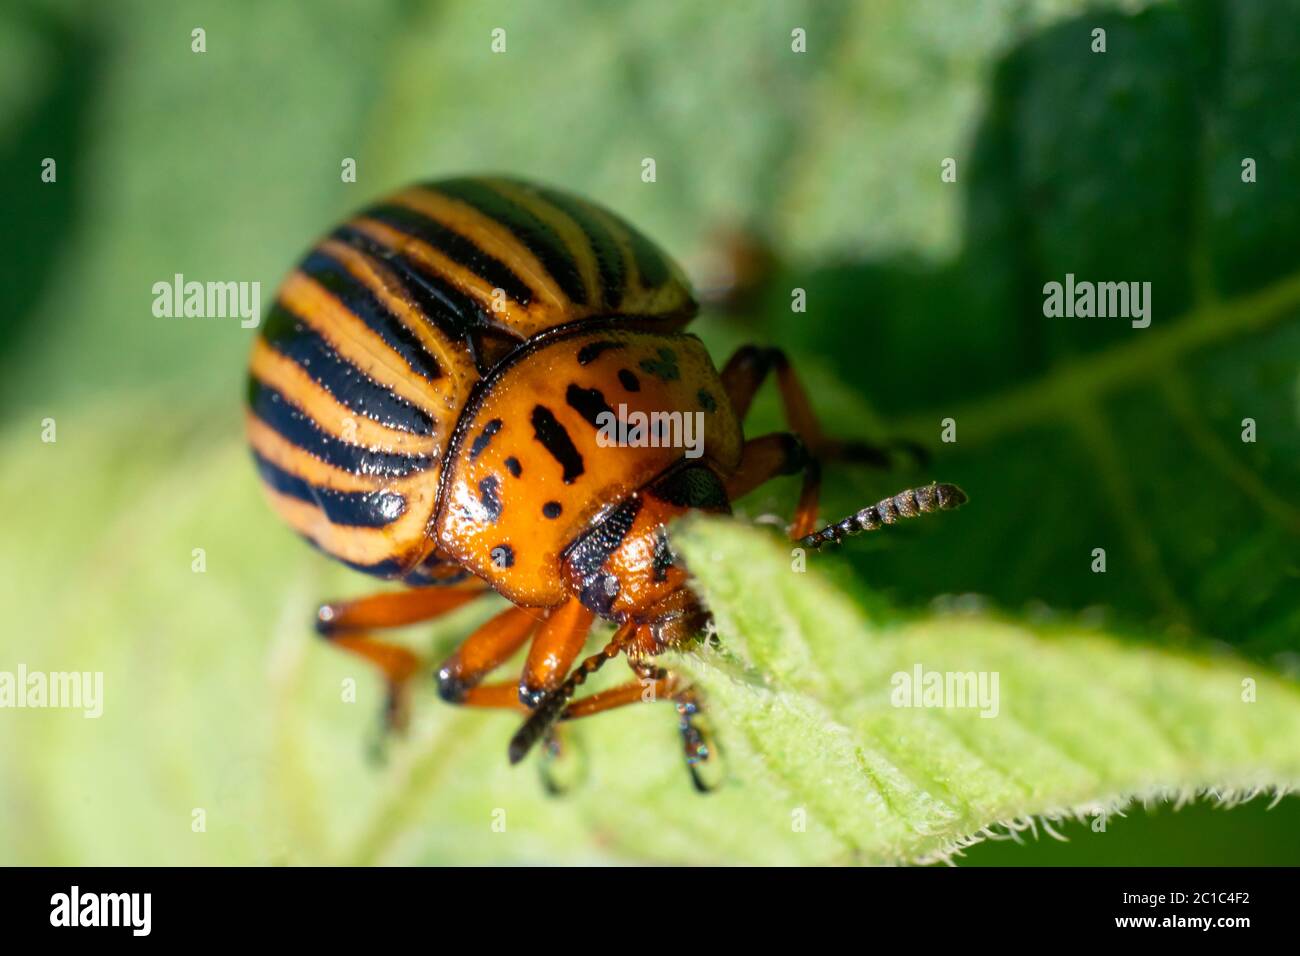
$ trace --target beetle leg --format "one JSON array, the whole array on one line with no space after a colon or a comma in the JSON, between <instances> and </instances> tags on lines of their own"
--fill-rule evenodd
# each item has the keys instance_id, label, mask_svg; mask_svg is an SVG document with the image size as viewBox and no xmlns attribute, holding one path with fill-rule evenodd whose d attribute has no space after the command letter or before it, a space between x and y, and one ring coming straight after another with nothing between
<instances>
[{"instance_id":1,"label":"beetle leg","mask_svg":"<svg viewBox=\"0 0 1300 956\"><path fill-rule=\"evenodd\" d=\"M472 687L466 690L461 698L454 702L459 705L470 707L513 710L526 713L528 709L519 699L517 681L503 680Z\"/></svg>"},{"instance_id":2,"label":"beetle leg","mask_svg":"<svg viewBox=\"0 0 1300 956\"><path fill-rule=\"evenodd\" d=\"M643 661L629 661L638 679L571 702L566 708L560 720L574 720L635 703L671 700L676 707L685 760L694 786L701 793L711 792L721 781L721 766L719 752L701 712L699 695L678 676L667 670Z\"/></svg>"},{"instance_id":3,"label":"beetle leg","mask_svg":"<svg viewBox=\"0 0 1300 956\"><path fill-rule=\"evenodd\" d=\"M450 703L465 703L481 680L520 649L535 629L542 613L539 609L513 606L490 619L469 635L437 671L439 695Z\"/></svg>"},{"instance_id":4,"label":"beetle leg","mask_svg":"<svg viewBox=\"0 0 1300 956\"><path fill-rule=\"evenodd\" d=\"M679 688L680 679L661 668L651 676L646 676L606 689L569 703L559 718L564 721L575 720L627 705L644 702L648 703L672 698Z\"/></svg>"},{"instance_id":5,"label":"beetle leg","mask_svg":"<svg viewBox=\"0 0 1300 956\"><path fill-rule=\"evenodd\" d=\"M368 632L394 628L434 619L450 612L487 592L486 585L476 580L463 586L434 587L376 594L350 600L325 604L318 609L316 626L319 634L336 646L358 655L378 667L387 683L384 723L389 730L404 728L407 719L405 689L410 677L418 668L418 659L415 653L404 647L375 638Z\"/></svg>"},{"instance_id":6,"label":"beetle leg","mask_svg":"<svg viewBox=\"0 0 1300 956\"><path fill-rule=\"evenodd\" d=\"M587 771L586 755L579 740L574 734L566 732L558 725L551 729L542 742L538 767L540 779L547 793L553 796L563 795L573 789L585 778Z\"/></svg>"},{"instance_id":7,"label":"beetle leg","mask_svg":"<svg viewBox=\"0 0 1300 956\"><path fill-rule=\"evenodd\" d=\"M624 652L643 626L632 619L620 625L602 650L588 657L568 675L562 684L539 701L528 718L512 738L507 751L511 764L517 764L538 741L544 738L564 713L580 686L609 660Z\"/></svg>"},{"instance_id":8,"label":"beetle leg","mask_svg":"<svg viewBox=\"0 0 1300 956\"><path fill-rule=\"evenodd\" d=\"M821 477L819 461L810 455L796 436L789 433L773 433L747 441L743 447L741 461L735 472L728 478L725 486L730 500L734 500L779 475L787 475L802 471L804 477L799 501L790 530L791 539L799 539L810 533L816 526Z\"/></svg>"},{"instance_id":9,"label":"beetle leg","mask_svg":"<svg viewBox=\"0 0 1300 956\"><path fill-rule=\"evenodd\" d=\"M681 735L687 767L696 790L701 793L711 792L721 784L724 775L720 751L707 721L704 717L698 693L688 688L676 694L674 701L679 717L679 730Z\"/></svg>"},{"instance_id":10,"label":"beetle leg","mask_svg":"<svg viewBox=\"0 0 1300 956\"><path fill-rule=\"evenodd\" d=\"M670 695L678 714L678 725L683 747L683 755L693 784L698 792L707 793L717 788L724 780L720 752L707 721L703 716L700 695L677 676L645 659L629 659L629 665L638 677L640 685L646 689L641 699L655 700L657 693Z\"/></svg>"},{"instance_id":11,"label":"beetle leg","mask_svg":"<svg viewBox=\"0 0 1300 956\"><path fill-rule=\"evenodd\" d=\"M778 432L757 437L744 442L739 465L725 481L725 488L728 499L734 501L778 476L795 474L801 471L807 458L803 445L794 434L786 432Z\"/></svg>"},{"instance_id":12,"label":"beetle leg","mask_svg":"<svg viewBox=\"0 0 1300 956\"><path fill-rule=\"evenodd\" d=\"M745 417L759 388L771 372L775 374L787 423L804 443L813 457L823 461L843 461L889 468L891 451L903 451L922 466L929 460L925 448L914 442L899 439L880 446L858 441L841 441L824 435L802 385L784 352L779 349L747 345L740 348L728 361L721 372L721 378L732 406L739 418Z\"/></svg>"},{"instance_id":13,"label":"beetle leg","mask_svg":"<svg viewBox=\"0 0 1300 956\"><path fill-rule=\"evenodd\" d=\"M738 471L732 478L738 493L731 495L733 499L761 483L764 470L768 478L802 469L803 479L800 496L790 529L791 539L803 539L816 528L821 482L821 462L825 460L853 461L887 468L891 462L887 449L860 442L846 442L828 438L824 435L804 389L784 352L779 349L743 346L728 360L720 375L735 412L741 419L747 414L757 390L769 374L774 371L786 420L802 445L802 461L794 449L777 447L782 440L768 435L755 441L766 443L751 450L748 442ZM898 442L892 446L905 448L919 461L924 459L925 451L914 443Z\"/></svg>"},{"instance_id":14,"label":"beetle leg","mask_svg":"<svg viewBox=\"0 0 1300 956\"><path fill-rule=\"evenodd\" d=\"M794 373L784 352L778 349L743 346L729 359L721 373L725 389L738 417L744 418L758 389L769 374L775 371L786 421L802 443L804 452L799 467L804 472L800 496L790 531L791 538L799 538L811 532L816 525L821 479L820 458L830 447L817 421L802 385ZM787 460L777 465L788 466L791 461Z\"/></svg>"},{"instance_id":15,"label":"beetle leg","mask_svg":"<svg viewBox=\"0 0 1300 956\"><path fill-rule=\"evenodd\" d=\"M529 707L535 706L545 694L559 687L583 648L596 615L573 596L567 601L551 611L539 627L530 647L525 667L518 685L518 698Z\"/></svg>"}]
</instances>

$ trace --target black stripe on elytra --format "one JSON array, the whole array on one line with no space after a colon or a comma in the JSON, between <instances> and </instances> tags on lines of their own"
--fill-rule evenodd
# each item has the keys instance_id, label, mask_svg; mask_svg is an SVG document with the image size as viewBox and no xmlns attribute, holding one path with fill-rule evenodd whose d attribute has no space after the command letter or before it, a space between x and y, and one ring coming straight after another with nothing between
<instances>
[{"instance_id":1,"label":"black stripe on elytra","mask_svg":"<svg viewBox=\"0 0 1300 956\"><path fill-rule=\"evenodd\" d=\"M405 575L402 580L408 585L423 587L436 587L454 585L466 580L471 577L471 573L468 569L460 568L448 575L439 576L432 573L426 565L420 565Z\"/></svg>"},{"instance_id":2,"label":"black stripe on elytra","mask_svg":"<svg viewBox=\"0 0 1300 956\"><path fill-rule=\"evenodd\" d=\"M583 474L585 467L582 457L565 428L548 408L539 404L534 407L531 416L531 420L536 438L546 450L563 468L563 480L567 485Z\"/></svg>"},{"instance_id":3,"label":"black stripe on elytra","mask_svg":"<svg viewBox=\"0 0 1300 956\"><path fill-rule=\"evenodd\" d=\"M609 350L623 348L625 344L609 340L600 340L583 345L577 353L577 360L580 365L585 366L589 364L604 352Z\"/></svg>"},{"instance_id":4,"label":"black stripe on elytra","mask_svg":"<svg viewBox=\"0 0 1300 956\"><path fill-rule=\"evenodd\" d=\"M364 564L347 560L322 548L313 541L306 539L320 550L329 553L347 567L360 572L382 578L389 579L403 576L405 564L394 559L386 559L373 564Z\"/></svg>"},{"instance_id":5,"label":"black stripe on elytra","mask_svg":"<svg viewBox=\"0 0 1300 956\"><path fill-rule=\"evenodd\" d=\"M441 378L442 371L436 359L426 351L416 335L385 307L371 290L335 259L318 250L313 250L298 268L334 295L341 303L381 337L416 372L431 380Z\"/></svg>"},{"instance_id":6,"label":"black stripe on elytra","mask_svg":"<svg viewBox=\"0 0 1300 956\"><path fill-rule=\"evenodd\" d=\"M402 477L425 470L433 464L433 459L427 456L411 456L394 453L378 452L345 442L327 433L301 409L290 401L280 392L250 376L248 399L249 407L260 420L290 443L328 464L354 474L380 476Z\"/></svg>"},{"instance_id":7,"label":"black stripe on elytra","mask_svg":"<svg viewBox=\"0 0 1300 956\"><path fill-rule=\"evenodd\" d=\"M499 431L502 426L502 420L497 417L487 422L474 441L470 448L469 457L471 461L477 459L488 446L493 438Z\"/></svg>"},{"instance_id":8,"label":"black stripe on elytra","mask_svg":"<svg viewBox=\"0 0 1300 956\"><path fill-rule=\"evenodd\" d=\"M587 291L573 254L554 230L530 211L497 192L484 182L472 179L458 179L430 184L427 188L467 204L508 229L538 260L573 303L584 306L588 301Z\"/></svg>"},{"instance_id":9,"label":"black stripe on elytra","mask_svg":"<svg viewBox=\"0 0 1300 956\"><path fill-rule=\"evenodd\" d=\"M318 506L333 525L379 529L397 520L405 512L406 500L402 495L384 490L369 492L345 492L317 486L280 468L254 451L254 458L261 478L269 487L283 495Z\"/></svg>"},{"instance_id":10,"label":"black stripe on elytra","mask_svg":"<svg viewBox=\"0 0 1300 956\"><path fill-rule=\"evenodd\" d=\"M262 333L266 342L279 353L292 361L313 381L319 385L350 411L393 429L419 435L432 435L436 427L434 420L426 413L384 386L376 382L340 354L331 343L277 300L263 325Z\"/></svg>"},{"instance_id":11,"label":"black stripe on elytra","mask_svg":"<svg viewBox=\"0 0 1300 956\"><path fill-rule=\"evenodd\" d=\"M640 277L642 285L651 288L656 288L667 282L671 274L669 266L662 252L644 236L628 225L629 240Z\"/></svg>"},{"instance_id":12,"label":"black stripe on elytra","mask_svg":"<svg viewBox=\"0 0 1300 956\"><path fill-rule=\"evenodd\" d=\"M568 405L575 410L594 427L598 429L615 419L613 410L606 402L602 393L596 388L587 389L571 383L568 387L566 393L566 400ZM602 422L600 417L607 413L611 417Z\"/></svg>"},{"instance_id":13,"label":"black stripe on elytra","mask_svg":"<svg viewBox=\"0 0 1300 956\"><path fill-rule=\"evenodd\" d=\"M509 266L487 253L471 240L461 234L409 207L392 204L382 204L363 211L362 216L381 222L430 245L456 263L482 278L493 288L500 288L514 301L526 307L533 299L533 291Z\"/></svg>"},{"instance_id":14,"label":"black stripe on elytra","mask_svg":"<svg viewBox=\"0 0 1300 956\"><path fill-rule=\"evenodd\" d=\"M486 314L478 302L441 277L426 271L410 258L391 248L378 242L359 230L345 225L335 230L331 237L373 257L386 268L401 285L402 289L435 328L450 340L468 342L471 333L487 323Z\"/></svg>"},{"instance_id":15,"label":"black stripe on elytra","mask_svg":"<svg viewBox=\"0 0 1300 956\"><path fill-rule=\"evenodd\" d=\"M621 303L627 286L626 268L621 248L598 214L594 213L587 204L569 195L550 189L538 189L539 194L550 204L569 216L587 237L597 264L600 277L605 308L617 309Z\"/></svg>"},{"instance_id":16,"label":"black stripe on elytra","mask_svg":"<svg viewBox=\"0 0 1300 956\"><path fill-rule=\"evenodd\" d=\"M625 390L636 393L640 391L640 382L636 375L628 369L620 369L618 373L619 380Z\"/></svg>"}]
</instances>

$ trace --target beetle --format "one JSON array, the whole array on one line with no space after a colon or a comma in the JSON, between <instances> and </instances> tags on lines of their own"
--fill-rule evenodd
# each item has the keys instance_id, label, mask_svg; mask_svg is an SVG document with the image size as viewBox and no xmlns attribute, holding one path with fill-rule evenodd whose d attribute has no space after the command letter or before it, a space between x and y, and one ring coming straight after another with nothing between
<instances>
[{"instance_id":1,"label":"beetle","mask_svg":"<svg viewBox=\"0 0 1300 956\"><path fill-rule=\"evenodd\" d=\"M513 764L558 723L650 698L675 702L691 779L702 789L716 753L701 723L699 698L687 682L653 662L663 650L682 647L705 631L709 619L671 548L666 526L689 509L727 514L730 503L777 475L802 474L802 489L789 535L809 549L910 516L957 507L967 499L955 485L938 483L906 490L824 528L816 528L821 462L836 459L883 460L884 450L825 437L795 371L781 350L745 345L717 370L699 339L683 330L699 307L681 268L614 212L565 192L505 177L464 177L416 185L371 205L321 239L285 279L253 345L248 382L247 434L266 493L279 516L321 551L366 574L401 582L406 588L321 606L316 626L321 636L377 665L387 682L386 722L394 729L404 725L409 682L420 666L414 653L382 640L375 632L437 618L494 590L512 605L472 632L437 670L438 694L456 705L514 709L528 716L507 751ZM670 442L602 442L615 405L630 412L695 414L704 426L702 453L693 457ZM741 423L759 386L774 376L790 430L744 440ZM636 679L578 700L577 690L603 663L622 654ZM613 622L613 636L602 650L574 667L596 620ZM521 678L488 683L485 678L527 645Z\"/></svg>"}]
</instances>

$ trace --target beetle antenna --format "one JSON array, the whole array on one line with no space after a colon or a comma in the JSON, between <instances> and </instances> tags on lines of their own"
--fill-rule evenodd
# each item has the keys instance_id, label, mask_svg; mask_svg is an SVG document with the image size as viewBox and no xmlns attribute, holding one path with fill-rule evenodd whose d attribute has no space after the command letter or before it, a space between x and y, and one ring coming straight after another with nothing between
<instances>
[{"instance_id":1,"label":"beetle antenna","mask_svg":"<svg viewBox=\"0 0 1300 956\"><path fill-rule=\"evenodd\" d=\"M581 685L608 661L621 653L638 628L637 622L629 620L618 628L607 645L599 652L585 659L562 684L543 699L510 741L508 753L511 765L519 763L539 740L562 718L565 709Z\"/></svg>"},{"instance_id":2,"label":"beetle antenna","mask_svg":"<svg viewBox=\"0 0 1300 956\"><path fill-rule=\"evenodd\" d=\"M831 542L838 543L845 537L893 524L902 517L916 517L923 514L955 509L968 501L967 495L956 485L945 483L934 483L918 488L908 489L861 510L839 522L807 535L800 540L801 546L817 549Z\"/></svg>"}]
</instances>

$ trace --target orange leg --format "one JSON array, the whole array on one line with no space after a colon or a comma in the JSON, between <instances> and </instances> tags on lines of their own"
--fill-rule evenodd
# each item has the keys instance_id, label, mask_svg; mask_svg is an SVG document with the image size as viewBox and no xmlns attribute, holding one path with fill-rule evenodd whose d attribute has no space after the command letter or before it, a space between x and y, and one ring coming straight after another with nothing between
<instances>
[{"instance_id":1,"label":"orange leg","mask_svg":"<svg viewBox=\"0 0 1300 956\"><path fill-rule=\"evenodd\" d=\"M560 718L565 721L590 716L619 707L640 702L652 702L671 698L679 688L679 679L665 672L661 676L631 681L596 693L568 704Z\"/></svg>"},{"instance_id":2,"label":"orange leg","mask_svg":"<svg viewBox=\"0 0 1300 956\"><path fill-rule=\"evenodd\" d=\"M369 631L389 629L434 619L450 612L485 593L487 589L483 582L475 580L464 585L437 587L383 593L346 601L322 605L317 612L317 632L335 645L361 657L379 668L387 683L387 695L384 715L388 729L401 729L406 722L405 686L419 665L418 657L408 649L373 637Z\"/></svg>"},{"instance_id":3,"label":"orange leg","mask_svg":"<svg viewBox=\"0 0 1300 956\"><path fill-rule=\"evenodd\" d=\"M537 626L542 614L538 609L512 606L484 623L468 637L438 670L439 695L451 703L462 703L470 692L484 677L503 663L522 647Z\"/></svg>"},{"instance_id":4,"label":"orange leg","mask_svg":"<svg viewBox=\"0 0 1300 956\"><path fill-rule=\"evenodd\" d=\"M478 685L467 690L462 698L455 702L460 705L470 707L512 710L527 714L528 708L519 700L518 683L510 680Z\"/></svg>"},{"instance_id":5,"label":"orange leg","mask_svg":"<svg viewBox=\"0 0 1300 956\"><path fill-rule=\"evenodd\" d=\"M630 620L620 625L609 642L600 652L585 659L565 680L560 686L540 700L528 718L511 740L508 751L510 762L514 764L522 760L536 743L548 735L581 685L606 662L622 653L635 638L640 625Z\"/></svg>"},{"instance_id":6,"label":"orange leg","mask_svg":"<svg viewBox=\"0 0 1300 956\"><path fill-rule=\"evenodd\" d=\"M790 427L816 459L855 462L888 469L890 463L890 450L902 450L921 464L928 462L928 452L919 444L904 440L891 441L883 448L862 442L837 440L824 435L805 391L783 350L749 345L741 347L728 361L720 374L732 405L739 418L744 418L758 389L770 373L775 372L785 416Z\"/></svg>"},{"instance_id":7,"label":"orange leg","mask_svg":"<svg viewBox=\"0 0 1300 956\"><path fill-rule=\"evenodd\" d=\"M738 416L742 418L747 414L755 394L768 375L774 372L787 422L803 446L801 457L789 445L788 436L763 436L746 445L740 468L728 484L733 499L772 477L802 470L803 478L800 497L790 529L791 539L803 539L816 529L821 482L821 461L826 460L854 461L888 468L890 458L885 450L864 443L839 441L825 437L804 389L782 350L745 346L736 351L720 373L729 398ZM924 451L912 443L894 443L906 448L918 459L924 458Z\"/></svg>"},{"instance_id":8,"label":"orange leg","mask_svg":"<svg viewBox=\"0 0 1300 956\"><path fill-rule=\"evenodd\" d=\"M561 735L559 727L551 727L544 734L538 768L542 784L550 795L559 795L570 791L585 774L586 768L581 749ZM469 707L511 710L526 714L531 710L522 698L521 683L513 679L471 687L457 703ZM534 639L534 649L542 635Z\"/></svg>"},{"instance_id":9,"label":"orange leg","mask_svg":"<svg viewBox=\"0 0 1300 956\"><path fill-rule=\"evenodd\" d=\"M804 447L795 435L785 432L777 432L757 437L746 441L743 447L741 460L736 469L725 481L725 489L729 500L737 500L777 476L795 474L802 470L807 457Z\"/></svg>"},{"instance_id":10,"label":"orange leg","mask_svg":"<svg viewBox=\"0 0 1300 956\"><path fill-rule=\"evenodd\" d=\"M671 700L677 709L684 754L693 784L702 793L716 789L722 778L722 768L718 749L702 716L699 696L676 675L643 661L629 661L638 679L597 693L570 703L563 712L561 719L567 721L589 716L630 704Z\"/></svg>"},{"instance_id":11,"label":"orange leg","mask_svg":"<svg viewBox=\"0 0 1300 956\"><path fill-rule=\"evenodd\" d=\"M575 597L551 611L539 627L531 645L522 677L518 685L518 699L531 708L536 706L545 694L558 688L584 646L595 615Z\"/></svg>"},{"instance_id":12,"label":"orange leg","mask_svg":"<svg viewBox=\"0 0 1300 956\"><path fill-rule=\"evenodd\" d=\"M775 372L786 419L791 428L814 454L823 454L828 444L816 419L805 391L790 365L786 354L779 349L743 346L728 360L721 373L721 378L733 407L740 419L746 416L755 395L769 374Z\"/></svg>"},{"instance_id":13,"label":"orange leg","mask_svg":"<svg viewBox=\"0 0 1300 956\"><path fill-rule=\"evenodd\" d=\"M775 370L786 420L802 444L805 453L795 467L804 473L800 497L790 532L792 538L799 538L811 532L815 526L821 483L820 456L828 450L828 445L801 384L791 368L785 354L779 350L745 346L738 350L726 364L720 375L737 416L744 418L758 389L769 374ZM767 477L788 473L794 463L793 454L780 458L781 449L767 447L778 444L765 435L768 443L755 450L755 460L747 467L742 459L743 482L761 484L764 466L769 469Z\"/></svg>"},{"instance_id":14,"label":"orange leg","mask_svg":"<svg viewBox=\"0 0 1300 956\"><path fill-rule=\"evenodd\" d=\"M631 620L621 625L605 648L588 658L557 688L540 700L509 745L510 763L518 763L539 740L550 739L557 722L579 719L629 704L671 699L677 708L686 758L695 787L703 792L713 789L719 778L717 751L701 721L698 696L675 675L637 656L634 648L644 641L637 640L647 628ZM625 651L631 654L629 664L639 679L597 693L577 701L572 700L578 688L607 661Z\"/></svg>"},{"instance_id":15,"label":"orange leg","mask_svg":"<svg viewBox=\"0 0 1300 956\"><path fill-rule=\"evenodd\" d=\"M776 476L803 472L804 478L799 501L789 533L792 539L799 539L812 532L816 525L820 486L820 466L818 461L810 456L796 436L789 433L773 433L747 441L743 448L741 461L737 469L727 480L726 487L729 500L736 500Z\"/></svg>"}]
</instances>

